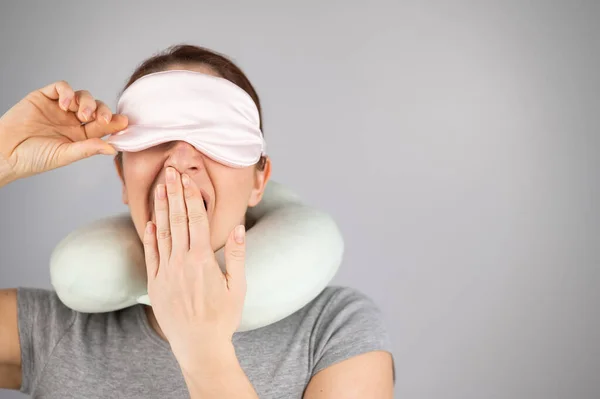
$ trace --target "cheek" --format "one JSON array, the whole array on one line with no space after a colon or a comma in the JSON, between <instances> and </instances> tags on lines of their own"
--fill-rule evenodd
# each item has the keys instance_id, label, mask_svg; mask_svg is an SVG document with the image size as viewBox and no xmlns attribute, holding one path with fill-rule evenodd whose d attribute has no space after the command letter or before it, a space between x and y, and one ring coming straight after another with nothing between
<instances>
[{"instance_id":1,"label":"cheek","mask_svg":"<svg viewBox=\"0 0 600 399\"><path fill-rule=\"evenodd\" d=\"M236 169L228 168L220 175L213 180L217 196L219 197L227 203L238 207L246 207L248 203L248 200L254 186L253 173L252 169L248 168L240 169Z\"/></svg>"},{"instance_id":2,"label":"cheek","mask_svg":"<svg viewBox=\"0 0 600 399\"><path fill-rule=\"evenodd\" d=\"M124 189L127 196L130 213L139 235L143 238L143 232L148 216L148 202L149 190L153 181L154 177L153 173L155 168L153 164L143 157L136 156L142 154L128 154L129 155L124 161L124 178L125 184Z\"/></svg>"},{"instance_id":3,"label":"cheek","mask_svg":"<svg viewBox=\"0 0 600 399\"><path fill-rule=\"evenodd\" d=\"M125 170L125 188L127 192L130 203L130 205L134 205L138 203L142 197L144 200L147 196L148 190L152 182L152 178L148 172L148 168L144 168L137 164L132 164L130 168Z\"/></svg>"},{"instance_id":4,"label":"cheek","mask_svg":"<svg viewBox=\"0 0 600 399\"><path fill-rule=\"evenodd\" d=\"M226 169L228 170L220 170L218 175L213 172L212 181L215 189L216 201L213 217L211 221L211 233L213 244L217 247L222 244L234 227L243 221L248 206L248 202L253 186L253 170Z\"/></svg>"}]
</instances>

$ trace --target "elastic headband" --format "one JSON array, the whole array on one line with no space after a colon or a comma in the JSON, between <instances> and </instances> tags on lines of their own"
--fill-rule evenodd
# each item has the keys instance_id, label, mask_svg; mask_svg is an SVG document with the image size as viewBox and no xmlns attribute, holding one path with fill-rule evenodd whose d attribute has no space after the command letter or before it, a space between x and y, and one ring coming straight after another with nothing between
<instances>
[{"instance_id":1,"label":"elastic headband","mask_svg":"<svg viewBox=\"0 0 600 399\"><path fill-rule=\"evenodd\" d=\"M183 70L171 70L149 74L137 80L125 90L118 102L117 113L128 116L129 123L126 129L110 136L107 141L119 151L130 152L137 152L166 142L179 140L188 142L201 152L216 161L232 167L244 167L253 165L258 162L261 156L266 154L266 145L260 127L260 118L258 110L252 98L242 89L226 79L198 72Z\"/></svg>"}]
</instances>

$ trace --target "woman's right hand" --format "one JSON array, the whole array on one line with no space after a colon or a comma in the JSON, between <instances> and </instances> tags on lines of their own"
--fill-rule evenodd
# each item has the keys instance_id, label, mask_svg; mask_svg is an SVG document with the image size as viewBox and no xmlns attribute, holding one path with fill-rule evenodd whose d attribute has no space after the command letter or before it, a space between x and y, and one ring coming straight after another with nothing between
<instances>
[{"instance_id":1,"label":"woman's right hand","mask_svg":"<svg viewBox=\"0 0 600 399\"><path fill-rule=\"evenodd\" d=\"M0 169L3 173L0 177L0 185L22 178L54 169L97 154L115 155L116 150L100 138L127 128L128 120L124 115L113 114L108 106L99 100L95 100L89 92L84 90L74 91L67 82L59 81L30 93L0 118Z\"/></svg>"}]
</instances>

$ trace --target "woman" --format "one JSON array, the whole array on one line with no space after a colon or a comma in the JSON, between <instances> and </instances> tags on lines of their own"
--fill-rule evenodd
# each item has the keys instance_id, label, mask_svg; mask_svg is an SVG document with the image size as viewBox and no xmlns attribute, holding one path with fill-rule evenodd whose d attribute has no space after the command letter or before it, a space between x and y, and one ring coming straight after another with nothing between
<instances>
[{"instance_id":1,"label":"woman","mask_svg":"<svg viewBox=\"0 0 600 399\"><path fill-rule=\"evenodd\" d=\"M392 398L393 364L386 332L378 308L365 296L350 288L328 287L310 304L281 321L256 330L234 333L239 325L245 292L244 263L245 211L260 201L272 169L267 156L251 167L232 168L212 160L185 141L172 141L137 152L118 153L114 161L123 186L122 194L145 249L151 307L140 305L113 312L94 314L77 313L63 305L53 291L25 288L0 290L0 387L20 390L35 397L54 398L300 398ZM114 148L99 138L123 130L129 124L126 116L112 113L109 107L84 90L75 91L65 82L57 82L31 93L0 118L0 186L98 154L115 154ZM249 93L260 113L259 98L243 72L224 56L196 46L176 46L143 62L125 86L151 73L172 70L187 70L227 79ZM220 272L213 253L225 245L227 275Z\"/></svg>"}]
</instances>

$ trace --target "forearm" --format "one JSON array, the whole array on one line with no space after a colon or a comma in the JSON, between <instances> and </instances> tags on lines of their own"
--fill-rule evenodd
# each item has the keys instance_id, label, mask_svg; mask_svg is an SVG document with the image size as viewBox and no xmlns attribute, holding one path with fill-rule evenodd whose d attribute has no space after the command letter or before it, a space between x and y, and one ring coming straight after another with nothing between
<instances>
[{"instance_id":1,"label":"forearm","mask_svg":"<svg viewBox=\"0 0 600 399\"><path fill-rule=\"evenodd\" d=\"M257 394L248 378L241 367L237 358L232 344L203 348L191 351L196 354L193 358L188 356L188 360L180 361L181 368L190 394L191 399L231 398L242 399L259 399Z\"/></svg>"}]
</instances>

